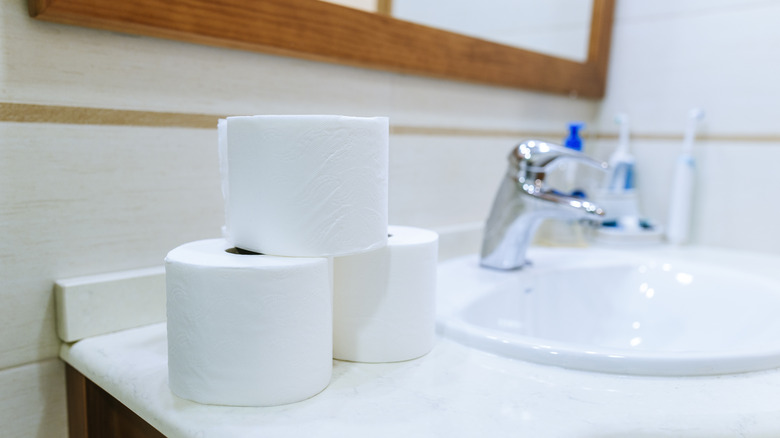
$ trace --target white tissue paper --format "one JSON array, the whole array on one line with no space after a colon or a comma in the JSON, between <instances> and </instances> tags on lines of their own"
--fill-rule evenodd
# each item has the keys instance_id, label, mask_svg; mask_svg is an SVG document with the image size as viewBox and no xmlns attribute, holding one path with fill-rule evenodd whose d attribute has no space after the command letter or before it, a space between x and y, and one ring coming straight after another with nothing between
<instances>
[{"instance_id":1,"label":"white tissue paper","mask_svg":"<svg viewBox=\"0 0 780 438\"><path fill-rule=\"evenodd\" d=\"M332 264L328 258L293 258L258 255L245 255L227 252L231 247L224 238L190 242L171 251L165 259L166 270L169 384L173 393L180 397L205 404L244 406L265 406L285 404L309 398L324 389L330 381L332 366Z\"/></svg>"},{"instance_id":2,"label":"white tissue paper","mask_svg":"<svg viewBox=\"0 0 780 438\"><path fill-rule=\"evenodd\" d=\"M336 256L360 253L385 246L387 225L388 118L365 118L324 116L247 116L227 118L227 235L232 244L246 250L282 256Z\"/></svg>"},{"instance_id":3,"label":"white tissue paper","mask_svg":"<svg viewBox=\"0 0 780 438\"><path fill-rule=\"evenodd\" d=\"M225 208L225 223L226 225L229 221L227 217L228 211L227 207L229 200L228 178L227 143L227 123L226 119L218 119L218 148L219 166L221 181L221 191L223 196ZM227 226L223 224L222 229L222 233L223 237L227 238Z\"/></svg>"},{"instance_id":4,"label":"white tissue paper","mask_svg":"<svg viewBox=\"0 0 780 438\"><path fill-rule=\"evenodd\" d=\"M385 248L361 254L334 258L334 358L359 362L392 362L412 359L422 356L432 349L435 337L435 303L438 249L438 234L429 230L408 227L390 226L388 230L388 244Z\"/></svg>"}]
</instances>

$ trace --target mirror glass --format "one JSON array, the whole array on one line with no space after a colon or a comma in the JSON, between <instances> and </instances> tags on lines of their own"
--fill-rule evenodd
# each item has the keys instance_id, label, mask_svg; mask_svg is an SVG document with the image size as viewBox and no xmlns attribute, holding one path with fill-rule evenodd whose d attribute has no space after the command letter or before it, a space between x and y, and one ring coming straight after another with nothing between
<instances>
[{"instance_id":1,"label":"mirror glass","mask_svg":"<svg viewBox=\"0 0 780 438\"><path fill-rule=\"evenodd\" d=\"M446 1L436 0L322 0L366 11L388 15L399 19L510 46L533 51L578 62L585 62L587 58L593 0L451 0Z\"/></svg>"}]
</instances>

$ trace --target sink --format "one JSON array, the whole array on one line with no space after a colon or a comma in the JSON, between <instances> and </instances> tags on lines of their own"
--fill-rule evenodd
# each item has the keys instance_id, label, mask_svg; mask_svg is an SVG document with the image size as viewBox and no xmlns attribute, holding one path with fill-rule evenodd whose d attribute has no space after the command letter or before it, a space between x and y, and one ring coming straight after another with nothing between
<instances>
[{"instance_id":1,"label":"sink","mask_svg":"<svg viewBox=\"0 0 780 438\"><path fill-rule=\"evenodd\" d=\"M467 345L506 357L576 369L623 374L672 376L708 375L746 372L780 367L780 271L780 257L704 248L683 248L662 247L651 249L619 250L598 247L585 249L531 248L528 254L534 265L523 270L506 272L479 267L476 254L440 263L437 326L440 334Z\"/></svg>"}]
</instances>

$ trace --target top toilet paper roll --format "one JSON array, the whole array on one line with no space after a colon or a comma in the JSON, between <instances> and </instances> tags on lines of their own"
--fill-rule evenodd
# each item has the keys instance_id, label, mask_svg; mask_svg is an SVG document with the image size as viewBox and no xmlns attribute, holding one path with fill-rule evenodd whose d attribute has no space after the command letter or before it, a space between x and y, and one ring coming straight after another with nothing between
<instances>
[{"instance_id":1,"label":"top toilet paper roll","mask_svg":"<svg viewBox=\"0 0 780 438\"><path fill-rule=\"evenodd\" d=\"M238 248L277 256L338 256L359 253L383 247L387 242L388 118L313 116L247 116L227 118L227 168L226 229L227 239Z\"/></svg>"}]
</instances>

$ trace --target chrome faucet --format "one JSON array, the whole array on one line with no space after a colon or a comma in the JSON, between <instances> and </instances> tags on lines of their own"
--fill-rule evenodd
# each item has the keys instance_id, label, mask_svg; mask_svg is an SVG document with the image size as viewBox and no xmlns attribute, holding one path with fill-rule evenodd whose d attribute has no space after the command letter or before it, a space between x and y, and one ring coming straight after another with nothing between
<instances>
[{"instance_id":1,"label":"chrome faucet","mask_svg":"<svg viewBox=\"0 0 780 438\"><path fill-rule=\"evenodd\" d=\"M604 215L604 211L597 206L583 199L562 194L548 187L545 183L545 173L564 160L573 160L603 170L607 170L607 164L594 160L579 152L548 142L530 139L522 142L512 149L508 157L509 167L496 196L485 229L481 255L481 266L505 270L521 268L527 264L526 251L537 229L544 219L551 218L573 219L586 218L599 222Z\"/></svg>"}]
</instances>

